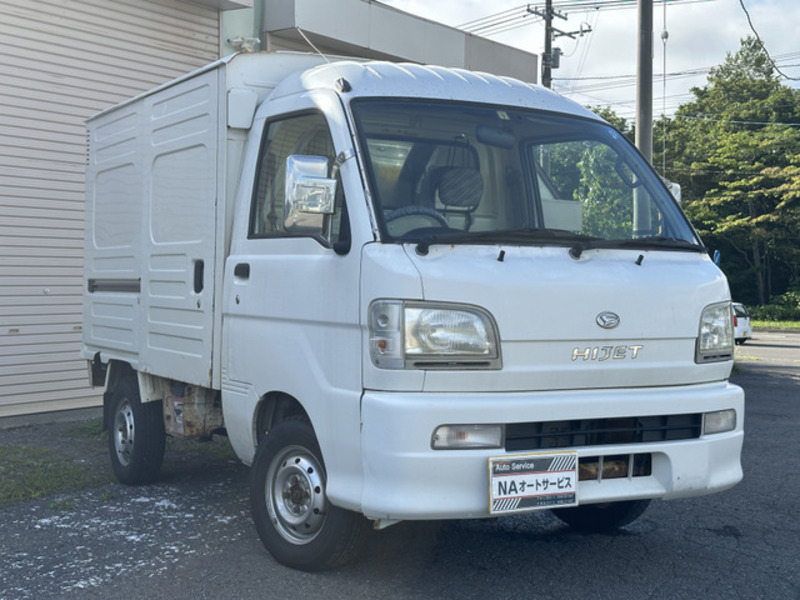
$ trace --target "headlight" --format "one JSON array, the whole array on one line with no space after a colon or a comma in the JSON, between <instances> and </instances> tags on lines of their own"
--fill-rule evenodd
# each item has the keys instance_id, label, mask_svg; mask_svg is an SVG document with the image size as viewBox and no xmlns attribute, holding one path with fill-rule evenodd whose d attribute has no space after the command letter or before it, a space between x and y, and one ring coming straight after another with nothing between
<instances>
[{"instance_id":1,"label":"headlight","mask_svg":"<svg viewBox=\"0 0 800 600\"><path fill-rule=\"evenodd\" d=\"M722 361L731 359L733 355L734 339L731 306L729 301L708 306L703 311L700 321L699 332L696 345L696 363L704 363Z\"/></svg>"},{"instance_id":2,"label":"headlight","mask_svg":"<svg viewBox=\"0 0 800 600\"><path fill-rule=\"evenodd\" d=\"M380 300L370 305L369 318L370 354L373 364L380 368L393 369L497 369L501 368L497 328L491 316L481 308L464 305Z\"/></svg>"}]
</instances>

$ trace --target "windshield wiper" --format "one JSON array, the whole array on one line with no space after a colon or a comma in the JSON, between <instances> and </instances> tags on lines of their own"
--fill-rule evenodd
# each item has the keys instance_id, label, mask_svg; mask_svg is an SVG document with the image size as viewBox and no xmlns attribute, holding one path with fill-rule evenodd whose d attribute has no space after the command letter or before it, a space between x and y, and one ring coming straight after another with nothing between
<instances>
[{"instance_id":1,"label":"windshield wiper","mask_svg":"<svg viewBox=\"0 0 800 600\"><path fill-rule=\"evenodd\" d=\"M417 241L416 252L420 255L427 255L430 246L435 244L464 243L555 243L564 245L576 242L588 243L595 240L602 241L595 238L565 230L536 228L519 228L517 229L470 232L462 231L439 233L431 233Z\"/></svg>"},{"instance_id":2,"label":"windshield wiper","mask_svg":"<svg viewBox=\"0 0 800 600\"><path fill-rule=\"evenodd\" d=\"M623 249L627 248L644 249L667 249L680 251L701 252L707 252L708 248L700 244L693 243L683 239L658 236L640 238L608 240L603 239L589 240L580 242L571 247L569 253L571 257L577 260L584 251L592 249Z\"/></svg>"}]
</instances>

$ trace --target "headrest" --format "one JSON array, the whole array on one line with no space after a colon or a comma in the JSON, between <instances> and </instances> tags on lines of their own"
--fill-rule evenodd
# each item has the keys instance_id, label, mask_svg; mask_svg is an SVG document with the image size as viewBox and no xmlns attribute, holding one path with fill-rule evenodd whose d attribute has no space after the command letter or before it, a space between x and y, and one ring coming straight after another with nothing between
<instances>
[{"instance_id":1,"label":"headrest","mask_svg":"<svg viewBox=\"0 0 800 600\"><path fill-rule=\"evenodd\" d=\"M457 167L440 167L435 170L432 176L439 200L447 207L458 207L473 210L478 206L483 194L483 178L477 169Z\"/></svg>"}]
</instances>

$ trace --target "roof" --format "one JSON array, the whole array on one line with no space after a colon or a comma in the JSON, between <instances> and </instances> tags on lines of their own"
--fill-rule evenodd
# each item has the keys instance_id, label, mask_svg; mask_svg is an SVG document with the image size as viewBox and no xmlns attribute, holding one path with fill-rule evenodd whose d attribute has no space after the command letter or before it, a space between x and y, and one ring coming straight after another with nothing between
<instances>
[{"instance_id":1,"label":"roof","mask_svg":"<svg viewBox=\"0 0 800 600\"><path fill-rule=\"evenodd\" d=\"M338 61L319 66L287 77L276 88L272 96L283 96L315 89L336 89L346 98L386 96L440 99L526 107L599 119L595 114L586 108L542 86L523 82L517 79L461 69L410 63ZM344 79L349 85L349 91L342 92L337 81Z\"/></svg>"}]
</instances>

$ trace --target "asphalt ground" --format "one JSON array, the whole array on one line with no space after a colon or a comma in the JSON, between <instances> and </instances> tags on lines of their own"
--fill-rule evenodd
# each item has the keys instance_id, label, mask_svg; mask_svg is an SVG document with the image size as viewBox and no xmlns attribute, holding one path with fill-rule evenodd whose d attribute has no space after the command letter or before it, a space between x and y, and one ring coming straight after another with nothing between
<instances>
[{"instance_id":1,"label":"asphalt ground","mask_svg":"<svg viewBox=\"0 0 800 600\"><path fill-rule=\"evenodd\" d=\"M103 436L93 431L100 412L87 411L34 417L28 422L0 420L0 445L48 449L62 464L95 472L104 482L72 491L14 503L0 510L0 600L65 598L143 599L166 598L388 598L401 600L463 598L711 599L800 598L800 527L796 518L800 481L792 475L800 466L800 332L756 332L756 338L737 348L734 379L748 394L744 458L745 480L732 490L710 496L672 502L654 502L643 517L616 535L575 534L546 512L491 520L432 523L400 523L374 536L360 563L331 573L311 574L288 570L271 559L259 541L249 515L247 469L236 460L223 437L206 444L190 440L170 440L160 482L131 488L114 482Z\"/></svg>"}]
</instances>

